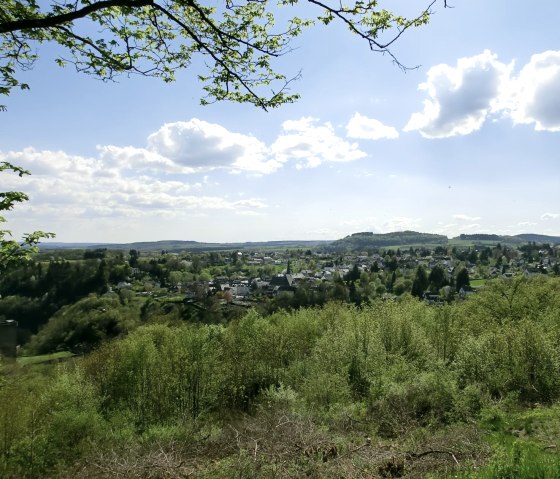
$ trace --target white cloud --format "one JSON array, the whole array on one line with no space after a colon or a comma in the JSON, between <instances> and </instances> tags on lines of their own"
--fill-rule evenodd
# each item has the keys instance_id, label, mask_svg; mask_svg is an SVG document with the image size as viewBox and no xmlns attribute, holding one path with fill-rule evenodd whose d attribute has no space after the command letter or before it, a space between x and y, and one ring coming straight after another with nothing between
<instances>
[{"instance_id":1,"label":"white cloud","mask_svg":"<svg viewBox=\"0 0 560 479\"><path fill-rule=\"evenodd\" d=\"M516 225L522 227L528 227L535 226L538 224L534 222L524 221L526 222L520 222Z\"/></svg>"},{"instance_id":2,"label":"white cloud","mask_svg":"<svg viewBox=\"0 0 560 479\"><path fill-rule=\"evenodd\" d=\"M218 168L230 168L236 170L263 173L271 173L283 165L276 160L267 158L267 148L265 144L252 136L231 132L222 126L194 118L187 122L179 122L164 124L159 130L148 137L148 149L167 158L176 164L186 167L193 168L198 171L207 171Z\"/></svg>"},{"instance_id":3,"label":"white cloud","mask_svg":"<svg viewBox=\"0 0 560 479\"><path fill-rule=\"evenodd\" d=\"M414 230L418 231L421 226L422 218L395 217L390 219L384 223L382 228L383 232L392 232L410 230Z\"/></svg>"},{"instance_id":4,"label":"white cloud","mask_svg":"<svg viewBox=\"0 0 560 479\"><path fill-rule=\"evenodd\" d=\"M284 131L270 147L271 155L280 163L285 163L290 160L295 162L299 168L311 168L316 167L326 162L348 162L363 158L367 156L365 152L361 151L356 143L350 143L337 136L331 124L327 122L321 125L317 125L317 120L309 117L298 120L285 121L282 126Z\"/></svg>"},{"instance_id":5,"label":"white cloud","mask_svg":"<svg viewBox=\"0 0 560 479\"><path fill-rule=\"evenodd\" d=\"M131 146L122 147L111 145L104 146L98 144L97 149L100 155L100 159L107 168L112 168L133 170L137 172L141 170L145 171L195 173L195 168L180 165L155 151Z\"/></svg>"},{"instance_id":6,"label":"white cloud","mask_svg":"<svg viewBox=\"0 0 560 479\"><path fill-rule=\"evenodd\" d=\"M227 186L218 188L215 180L209 178L208 172L242 173L249 177L273 173L290 162L297 168L318 166L325 163L353 161L366 156L356 143L351 143L338 135L329 123L321 124L309 118L284 122L282 132L270 146L251 136L229 131L222 126L195 119L185 122L167 123L149 136L145 145L97 145L97 155L89 156L72 155L62 151L51 151L28 148L18 151L0 152L0 161L7 161L30 170L34 174L23 178L7 173L3 175L2 190L26 191L32 201L19 206L10 216L10 222L40 221L58 225L58 230L71 230L70 223L76 228L83 229L83 225L94 221L117 225L129 220L137 222L138 228L144 228L144 221L165 220L177 223L196 214L211 212L214 217L225 212L247 217L261 215L269 205L263 198L246 196L229 198L221 193ZM239 179L233 179L232 183L239 184ZM196 173L196 180L188 181ZM94 232L94 226L87 227Z\"/></svg>"},{"instance_id":7,"label":"white cloud","mask_svg":"<svg viewBox=\"0 0 560 479\"><path fill-rule=\"evenodd\" d=\"M349 121L346 126L347 133L347 137L357 139L368 139L372 140L387 139L396 139L399 135L398 131L393 127L387 126L378 120L361 115L359 113L355 113L353 117Z\"/></svg>"},{"instance_id":8,"label":"white cloud","mask_svg":"<svg viewBox=\"0 0 560 479\"><path fill-rule=\"evenodd\" d=\"M560 214L547 212L541 215L541 220L545 221L548 220L560 218Z\"/></svg>"},{"instance_id":9,"label":"white cloud","mask_svg":"<svg viewBox=\"0 0 560 479\"><path fill-rule=\"evenodd\" d=\"M235 214L239 216L252 216L250 217L257 216L262 216L262 213L256 211L246 210L247 211L241 210L237 210L239 211L235 211Z\"/></svg>"},{"instance_id":10,"label":"white cloud","mask_svg":"<svg viewBox=\"0 0 560 479\"><path fill-rule=\"evenodd\" d=\"M43 151L28 148L20 152L0 153L0 161L7 161L21 165L33 172L31 176L20 178L15 175L3 175L3 188L26 191L32 201L18 206L17 212L37 216L49 215L68 218L123 217L130 218L152 216L181 217L185 212L192 211L216 210L249 211L261 210L267 206L263 200L256 198L246 198L236 201L216 196L195 194L204 186L200 183L189 183L175 179L158 178L146 175L143 169L134 170L131 165L144 163L147 157L133 159L135 153L131 148L121 149L119 153L126 150L133 152L120 163L111 154L111 148L100 147L100 159L69 155L63 152ZM108 167L112 174L105 175Z\"/></svg>"},{"instance_id":11,"label":"white cloud","mask_svg":"<svg viewBox=\"0 0 560 479\"><path fill-rule=\"evenodd\" d=\"M442 138L460 135L467 135L479 129L491 112L495 112L502 108L500 92L507 88L507 82L514 63L507 65L498 61L497 56L486 49L482 54L458 59L456 67L442 64L430 68L427 74L427 81L419 85L419 89L427 92L429 98L424 101L424 111L412 114L403 131L410 131L418 130L425 138Z\"/></svg>"},{"instance_id":12,"label":"white cloud","mask_svg":"<svg viewBox=\"0 0 560 479\"><path fill-rule=\"evenodd\" d=\"M376 217L370 216L361 216L356 217L342 218L337 222L337 226L336 231L338 236L344 236L350 233L360 232L367 231L374 232L378 232L377 228L374 225L379 222Z\"/></svg>"},{"instance_id":13,"label":"white cloud","mask_svg":"<svg viewBox=\"0 0 560 479\"><path fill-rule=\"evenodd\" d=\"M560 51L546 51L532 56L528 64L521 69L519 76L512 81L510 95L511 116L515 123L522 124L535 124L535 130L560 131Z\"/></svg>"},{"instance_id":14,"label":"white cloud","mask_svg":"<svg viewBox=\"0 0 560 479\"><path fill-rule=\"evenodd\" d=\"M547 51L534 54L528 63L522 67L518 75L513 77L514 62L505 64L497 60L497 56L486 49L481 55L458 59L456 67L443 64L432 67L428 70L426 82L419 85L420 90L426 91L428 98L424 102L424 110L412 114L403 131L411 131L418 130L425 138L441 138L469 134L480 129L489 115L502 113L502 118L511 118L515 124L534 124L536 130L556 132L560 131L560 51Z\"/></svg>"},{"instance_id":15,"label":"white cloud","mask_svg":"<svg viewBox=\"0 0 560 479\"><path fill-rule=\"evenodd\" d=\"M477 221L481 219L480 217L473 217L463 214L455 214L451 216L453 218L460 221L464 221L468 222Z\"/></svg>"},{"instance_id":16,"label":"white cloud","mask_svg":"<svg viewBox=\"0 0 560 479\"><path fill-rule=\"evenodd\" d=\"M304 118L284 122L282 126L283 131L270 147L253 136L232 132L220 125L203 121L196 118L186 122L166 123L155 132L148 136L146 147L125 146L98 146L101 161L109 168L125 168L129 170L152 172L183 173L207 172L218 169L224 169L234 173L245 173L255 175L272 174L290 161L295 162L297 168L315 167L327 162L342 162L355 160L365 157L366 153L360 150L356 143L350 143L337 135L329 122L318 126L316 119Z\"/></svg>"},{"instance_id":17,"label":"white cloud","mask_svg":"<svg viewBox=\"0 0 560 479\"><path fill-rule=\"evenodd\" d=\"M477 223L471 223L473 224L461 225L460 227L461 231L469 231L482 232L482 225Z\"/></svg>"}]
</instances>

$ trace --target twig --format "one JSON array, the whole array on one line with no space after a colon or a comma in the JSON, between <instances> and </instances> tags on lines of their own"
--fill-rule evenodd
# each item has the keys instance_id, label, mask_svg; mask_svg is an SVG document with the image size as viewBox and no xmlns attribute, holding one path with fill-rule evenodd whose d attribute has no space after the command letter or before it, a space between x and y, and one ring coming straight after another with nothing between
<instances>
[{"instance_id":1,"label":"twig","mask_svg":"<svg viewBox=\"0 0 560 479\"><path fill-rule=\"evenodd\" d=\"M419 458L432 454L446 454L451 456L457 465L459 465L459 463L453 451L449 450L429 450L419 453L413 452L409 452L405 453L408 457L413 458Z\"/></svg>"}]
</instances>

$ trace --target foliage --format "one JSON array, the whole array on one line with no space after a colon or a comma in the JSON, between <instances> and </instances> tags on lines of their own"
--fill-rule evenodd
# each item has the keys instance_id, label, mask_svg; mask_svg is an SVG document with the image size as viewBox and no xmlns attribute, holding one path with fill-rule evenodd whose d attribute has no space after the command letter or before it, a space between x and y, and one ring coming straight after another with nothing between
<instances>
[{"instance_id":1,"label":"foliage","mask_svg":"<svg viewBox=\"0 0 560 479\"><path fill-rule=\"evenodd\" d=\"M192 328L172 329L162 325L152 325L138 330L120 342L107 344L88 359L85 366L87 372L97 385L99 392L105 399L103 408L109 415L122 408L128 411L136 427L142 431L153 425L162 425L196 418L203 413L216 407L217 392L220 380L218 339L221 333L219 328Z\"/></svg>"},{"instance_id":2,"label":"foliage","mask_svg":"<svg viewBox=\"0 0 560 479\"><path fill-rule=\"evenodd\" d=\"M415 278L414 278L411 291L412 295L417 297L422 298L429 285L428 277L423 267L419 265L416 270Z\"/></svg>"},{"instance_id":3,"label":"foliage","mask_svg":"<svg viewBox=\"0 0 560 479\"><path fill-rule=\"evenodd\" d=\"M513 444L500 450L491 463L480 471L472 472L467 472L453 477L459 479L554 479L558 477L560 473L560 459L557 455L551 454L539 447L533 444L524 444L520 442L514 442Z\"/></svg>"},{"instance_id":4,"label":"foliage","mask_svg":"<svg viewBox=\"0 0 560 479\"><path fill-rule=\"evenodd\" d=\"M54 236L53 234L40 231L36 231L32 233L25 234L22 239L18 241L11 239L11 230L0 229L0 272L13 265L22 263L29 259L31 255L37 251L37 245L40 240L44 238L50 238ZM10 191L6 192L0 192L0 212L12 210L16 203L22 203L29 199L25 193L19 192ZM7 171L11 171L21 176L30 174L28 171L4 161L0 162L0 173ZM0 215L0 223L7 222L4 217ZM0 74L2 74L2 68L0 65ZM0 45L0 50L3 45ZM0 55L0 62L2 58Z\"/></svg>"},{"instance_id":5,"label":"foliage","mask_svg":"<svg viewBox=\"0 0 560 479\"><path fill-rule=\"evenodd\" d=\"M67 359L73 356L73 354L67 351L64 351L56 353L33 356L24 356L17 358L17 364L23 367L42 363L55 361Z\"/></svg>"},{"instance_id":6,"label":"foliage","mask_svg":"<svg viewBox=\"0 0 560 479\"><path fill-rule=\"evenodd\" d=\"M363 251L381 248L381 247L409 245L446 244L448 240L446 236L434 234L422 233L411 231L398 232L383 234L376 234L368 232L356 233L339 240L333 242L324 249L332 251Z\"/></svg>"},{"instance_id":7,"label":"foliage","mask_svg":"<svg viewBox=\"0 0 560 479\"><path fill-rule=\"evenodd\" d=\"M0 277L0 314L9 319L14 319L18 321L21 344L25 341L25 335L38 332L41 326L45 325L50 317L62 307L73 303L91 294L100 294L107 291L109 282L117 282L125 278L130 268L120 258L108 258L103 260L98 259L81 261L73 261L53 260L46 262L41 262L29 260L4 272ZM122 304L128 301L123 293L118 298Z\"/></svg>"},{"instance_id":8,"label":"foliage","mask_svg":"<svg viewBox=\"0 0 560 479\"><path fill-rule=\"evenodd\" d=\"M456 282L456 290L459 291L462 289L466 289L470 288L470 281L468 272L466 268L462 268L457 275Z\"/></svg>"},{"instance_id":9,"label":"foliage","mask_svg":"<svg viewBox=\"0 0 560 479\"><path fill-rule=\"evenodd\" d=\"M470 477L474 478L555 477L560 458L552 447L560 432L558 405L560 398L560 327L557 322L559 278L536 278L518 283L515 302L508 302L511 283L500 284L462 302L435 307L408 297L398 300L376 300L362 307L330 302L321 307L279 312L266 317L252 311L226 325L170 323L141 325L123 338L106 339L83 359L72 358L65 367L32 365L5 373L0 399L6 406L0 414L0 472L3 477L109 477L129 471L128 477L143 477L140 471L151 463L156 477L173 477L172 471L207 477L231 477L232 467L252 477L390 477L388 470L412 477ZM101 307L127 307L112 295L84 299L65 314L88 317ZM504 300L505 315L496 315L485 306ZM497 452L484 468L481 463L489 456L488 439ZM535 310L531 306L535 297L551 303ZM69 339L80 327L66 324Z\"/></svg>"},{"instance_id":10,"label":"foliage","mask_svg":"<svg viewBox=\"0 0 560 479\"><path fill-rule=\"evenodd\" d=\"M31 354L46 354L53 351L69 351L80 354L89 351L108 339L130 331L139 323L140 317L139 307L135 304L122 305L119 300L117 294L101 296L92 295L73 304L61 308L50 318L48 323L31 340L25 349Z\"/></svg>"},{"instance_id":11,"label":"foliage","mask_svg":"<svg viewBox=\"0 0 560 479\"><path fill-rule=\"evenodd\" d=\"M299 95L290 92L290 84L297 76L289 78L273 69L272 60L290 52L292 40L313 23L328 24L335 20L348 27L351 32L366 41L371 50L392 55L390 47L407 29L424 25L429 21L431 4L416 17L408 19L381 7L376 0L350 2L346 5L333 5L313 0L309 2L316 10L315 18L301 18L296 15L284 15L279 12L280 7L295 9L299 5L296 0L228 2L221 6L211 6L199 1L109 0L41 3L33 0L2 0L0 19L0 94L9 94L13 88L28 89L28 85L17 80L18 70L30 68L37 57L36 48L38 44L54 42L67 52L57 60L58 65L74 64L77 70L107 80L124 73L159 77L167 82L175 80L176 71L190 66L200 56L208 71L198 76L206 95L202 103L224 100L251 103L265 109L295 101Z\"/></svg>"}]
</instances>

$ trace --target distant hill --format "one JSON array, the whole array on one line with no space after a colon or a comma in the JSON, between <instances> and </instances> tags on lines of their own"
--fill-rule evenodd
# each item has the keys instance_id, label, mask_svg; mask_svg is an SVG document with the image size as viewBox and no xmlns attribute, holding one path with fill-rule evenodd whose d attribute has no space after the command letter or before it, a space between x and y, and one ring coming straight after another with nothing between
<instances>
[{"instance_id":1,"label":"distant hill","mask_svg":"<svg viewBox=\"0 0 560 479\"><path fill-rule=\"evenodd\" d=\"M462 240L483 241L496 241L498 242L504 239L505 237L500 235L492 234L461 234L458 238Z\"/></svg>"},{"instance_id":2,"label":"distant hill","mask_svg":"<svg viewBox=\"0 0 560 479\"><path fill-rule=\"evenodd\" d=\"M560 236L552 236L536 234L519 234L514 237L519 238L526 242L533 241L537 243L547 243L560 244Z\"/></svg>"},{"instance_id":3,"label":"distant hill","mask_svg":"<svg viewBox=\"0 0 560 479\"><path fill-rule=\"evenodd\" d=\"M104 248L113 250L166 251L170 252L187 251L194 252L269 249L293 249L297 248L306 249L319 248L326 251L336 252L357 251L364 251L386 247L413 246L428 246L446 245L450 240L444 235L417 232L413 231L403 231L383 234L377 234L370 232L358 232L335 241L315 240L317 241L302 240L226 243L209 243L193 241L171 240L148 242L118 243L76 243L46 242L41 244L41 249L45 251L59 249L93 249ZM523 234L512 236L489 234L462 234L450 241L462 245L503 243L501 244L518 245L528 242L560 244L560 237L535 234Z\"/></svg>"},{"instance_id":4,"label":"distant hill","mask_svg":"<svg viewBox=\"0 0 560 479\"><path fill-rule=\"evenodd\" d=\"M456 240L469 241L475 244L479 242L489 243L487 242L495 243L499 243L513 245L518 245L529 242L560 244L560 237L537 234L522 234L510 236L506 235L486 234L462 234L458 237L452 239Z\"/></svg>"},{"instance_id":5,"label":"distant hill","mask_svg":"<svg viewBox=\"0 0 560 479\"><path fill-rule=\"evenodd\" d=\"M377 248L393 246L395 247L409 245L442 245L447 244L448 238L443 235L416 232L412 231L397 232L382 234L375 234L371 232L362 232L353 234L329 244L326 248L332 251L349 251L377 249Z\"/></svg>"},{"instance_id":6,"label":"distant hill","mask_svg":"<svg viewBox=\"0 0 560 479\"><path fill-rule=\"evenodd\" d=\"M274 249L299 248L303 248L307 249L329 244L329 241L322 241L318 240L314 241L297 240L256 242L230 243L208 243L192 241L172 240L162 240L164 241L121 243L76 243L46 242L41 244L42 251L53 249L95 249L104 248L112 250L121 250L128 251L132 249L143 251L165 251L169 252L186 251L214 251L237 250Z\"/></svg>"}]
</instances>

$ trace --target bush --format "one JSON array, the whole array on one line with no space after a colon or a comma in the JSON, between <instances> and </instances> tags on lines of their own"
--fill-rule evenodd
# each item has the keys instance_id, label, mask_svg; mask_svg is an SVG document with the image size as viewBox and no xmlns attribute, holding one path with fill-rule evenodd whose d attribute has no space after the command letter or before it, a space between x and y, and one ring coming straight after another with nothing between
<instances>
[{"instance_id":1,"label":"bush","mask_svg":"<svg viewBox=\"0 0 560 479\"><path fill-rule=\"evenodd\" d=\"M445 424L451 419L457 393L455 382L450 374L444 371L421 373L415 378L403 383L391 383L385 386L382 396L371 402L369 411L371 418L379 424L379 433L384 436L393 437L404 433L414 427L428 425L434 423Z\"/></svg>"}]
</instances>

